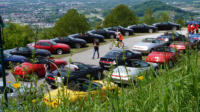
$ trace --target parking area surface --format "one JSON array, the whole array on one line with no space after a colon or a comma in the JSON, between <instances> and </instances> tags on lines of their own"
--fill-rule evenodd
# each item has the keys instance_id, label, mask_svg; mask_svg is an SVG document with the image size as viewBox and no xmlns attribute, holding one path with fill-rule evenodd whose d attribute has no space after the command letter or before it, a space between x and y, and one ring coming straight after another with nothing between
<instances>
[{"instance_id":1,"label":"parking area surface","mask_svg":"<svg viewBox=\"0 0 200 112\"><path fill-rule=\"evenodd\" d=\"M72 61L75 62L81 62L86 64L99 65L99 59L96 58L97 56L94 58L96 59L92 59L93 51L92 47L91 49L78 53L74 54L71 56L66 57L64 58L60 58L62 59L68 62L69 62L70 57ZM129 49L133 48L131 47L138 42L139 42L143 39L148 37L155 38L164 33L162 32L164 31L156 33L141 35L143 36L137 36L128 38L123 40L125 47L125 48ZM100 57L104 56L110 49L111 44L112 45L111 41L110 43L108 43L104 45L102 45L99 47ZM15 82L15 78L14 77L11 73L10 70L7 70L8 74L9 73L6 77L7 83L8 81ZM43 84L41 83L45 83L44 77L43 79L38 80L38 85ZM186 30L185 29L181 31L177 31L183 34L186 34ZM1 78L0 78L1 81L3 79ZM27 81L26 83L28 83Z\"/></svg>"}]
</instances>

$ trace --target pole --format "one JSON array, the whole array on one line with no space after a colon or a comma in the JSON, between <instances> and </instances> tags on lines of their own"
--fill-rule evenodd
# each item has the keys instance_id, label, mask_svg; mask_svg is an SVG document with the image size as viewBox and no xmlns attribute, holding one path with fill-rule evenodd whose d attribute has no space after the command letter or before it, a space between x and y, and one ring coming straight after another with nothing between
<instances>
[{"instance_id":1,"label":"pole","mask_svg":"<svg viewBox=\"0 0 200 112\"><path fill-rule=\"evenodd\" d=\"M3 21L1 15L0 16L0 55L2 68L2 72L3 84L4 90L6 87L6 81L5 66L4 61L3 46L4 42L3 35L3 25L4 27ZM6 107L8 103L7 95L7 91L4 92L4 96L6 103Z\"/></svg>"}]
</instances>

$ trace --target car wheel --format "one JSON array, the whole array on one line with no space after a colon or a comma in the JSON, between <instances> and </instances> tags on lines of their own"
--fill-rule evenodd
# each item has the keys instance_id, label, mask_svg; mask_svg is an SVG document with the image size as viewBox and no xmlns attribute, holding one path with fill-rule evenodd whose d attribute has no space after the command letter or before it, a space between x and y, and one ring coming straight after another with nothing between
<instances>
[{"instance_id":1,"label":"car wheel","mask_svg":"<svg viewBox=\"0 0 200 112\"><path fill-rule=\"evenodd\" d=\"M114 35L111 34L110 37L110 39L114 39Z\"/></svg>"},{"instance_id":2,"label":"car wheel","mask_svg":"<svg viewBox=\"0 0 200 112\"><path fill-rule=\"evenodd\" d=\"M149 33L153 33L153 29L149 29Z\"/></svg>"},{"instance_id":3,"label":"car wheel","mask_svg":"<svg viewBox=\"0 0 200 112\"><path fill-rule=\"evenodd\" d=\"M63 54L63 50L62 49L58 49L57 48L56 53L60 55Z\"/></svg>"},{"instance_id":4,"label":"car wheel","mask_svg":"<svg viewBox=\"0 0 200 112\"><path fill-rule=\"evenodd\" d=\"M81 48L81 45L78 43L76 43L75 46L77 48Z\"/></svg>"},{"instance_id":5,"label":"car wheel","mask_svg":"<svg viewBox=\"0 0 200 112\"><path fill-rule=\"evenodd\" d=\"M99 80L103 78L103 75L101 71L97 71L96 75L96 79Z\"/></svg>"},{"instance_id":6,"label":"car wheel","mask_svg":"<svg viewBox=\"0 0 200 112\"><path fill-rule=\"evenodd\" d=\"M125 36L129 36L129 32L125 32Z\"/></svg>"},{"instance_id":7,"label":"car wheel","mask_svg":"<svg viewBox=\"0 0 200 112\"><path fill-rule=\"evenodd\" d=\"M169 68L172 68L173 67L173 63L171 59L168 63Z\"/></svg>"},{"instance_id":8,"label":"car wheel","mask_svg":"<svg viewBox=\"0 0 200 112\"><path fill-rule=\"evenodd\" d=\"M158 70L157 66L154 70L154 77L157 77L158 75Z\"/></svg>"},{"instance_id":9,"label":"car wheel","mask_svg":"<svg viewBox=\"0 0 200 112\"><path fill-rule=\"evenodd\" d=\"M64 64L60 64L59 67L60 69L64 69L65 65Z\"/></svg>"},{"instance_id":10,"label":"car wheel","mask_svg":"<svg viewBox=\"0 0 200 112\"><path fill-rule=\"evenodd\" d=\"M177 27L173 27L172 30L176 31L177 29Z\"/></svg>"}]
</instances>

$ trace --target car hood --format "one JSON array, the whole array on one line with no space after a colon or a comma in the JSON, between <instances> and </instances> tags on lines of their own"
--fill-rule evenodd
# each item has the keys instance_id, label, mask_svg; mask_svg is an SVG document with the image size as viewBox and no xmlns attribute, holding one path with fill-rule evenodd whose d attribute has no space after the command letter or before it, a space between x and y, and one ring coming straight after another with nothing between
<instances>
[{"instance_id":1,"label":"car hood","mask_svg":"<svg viewBox=\"0 0 200 112\"><path fill-rule=\"evenodd\" d=\"M141 42L134 45L135 46L140 46L143 47L141 46L148 47L153 46L158 44L156 43L145 42Z\"/></svg>"},{"instance_id":2,"label":"car hood","mask_svg":"<svg viewBox=\"0 0 200 112\"><path fill-rule=\"evenodd\" d=\"M117 75L120 76L118 75L123 76L136 76L140 71L141 73L142 69L138 68L131 67L119 66L113 70L113 75Z\"/></svg>"},{"instance_id":3,"label":"car hood","mask_svg":"<svg viewBox=\"0 0 200 112\"><path fill-rule=\"evenodd\" d=\"M26 57L17 55L13 55L8 58L8 59L13 61L22 62L27 62L28 60Z\"/></svg>"},{"instance_id":4,"label":"car hood","mask_svg":"<svg viewBox=\"0 0 200 112\"><path fill-rule=\"evenodd\" d=\"M69 46L65 44L58 43L52 46L56 47L60 47L69 48Z\"/></svg>"}]
</instances>

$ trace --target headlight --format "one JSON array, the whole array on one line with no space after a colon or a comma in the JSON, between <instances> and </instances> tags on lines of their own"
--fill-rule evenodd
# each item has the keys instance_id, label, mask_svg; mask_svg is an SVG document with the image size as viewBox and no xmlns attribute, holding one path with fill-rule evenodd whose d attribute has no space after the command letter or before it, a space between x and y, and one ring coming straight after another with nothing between
<instances>
[{"instance_id":1,"label":"headlight","mask_svg":"<svg viewBox=\"0 0 200 112\"><path fill-rule=\"evenodd\" d=\"M169 41L169 39L167 38L165 38L165 41Z\"/></svg>"},{"instance_id":2,"label":"headlight","mask_svg":"<svg viewBox=\"0 0 200 112\"><path fill-rule=\"evenodd\" d=\"M114 65L116 65L116 61L115 60L111 63Z\"/></svg>"}]
</instances>

